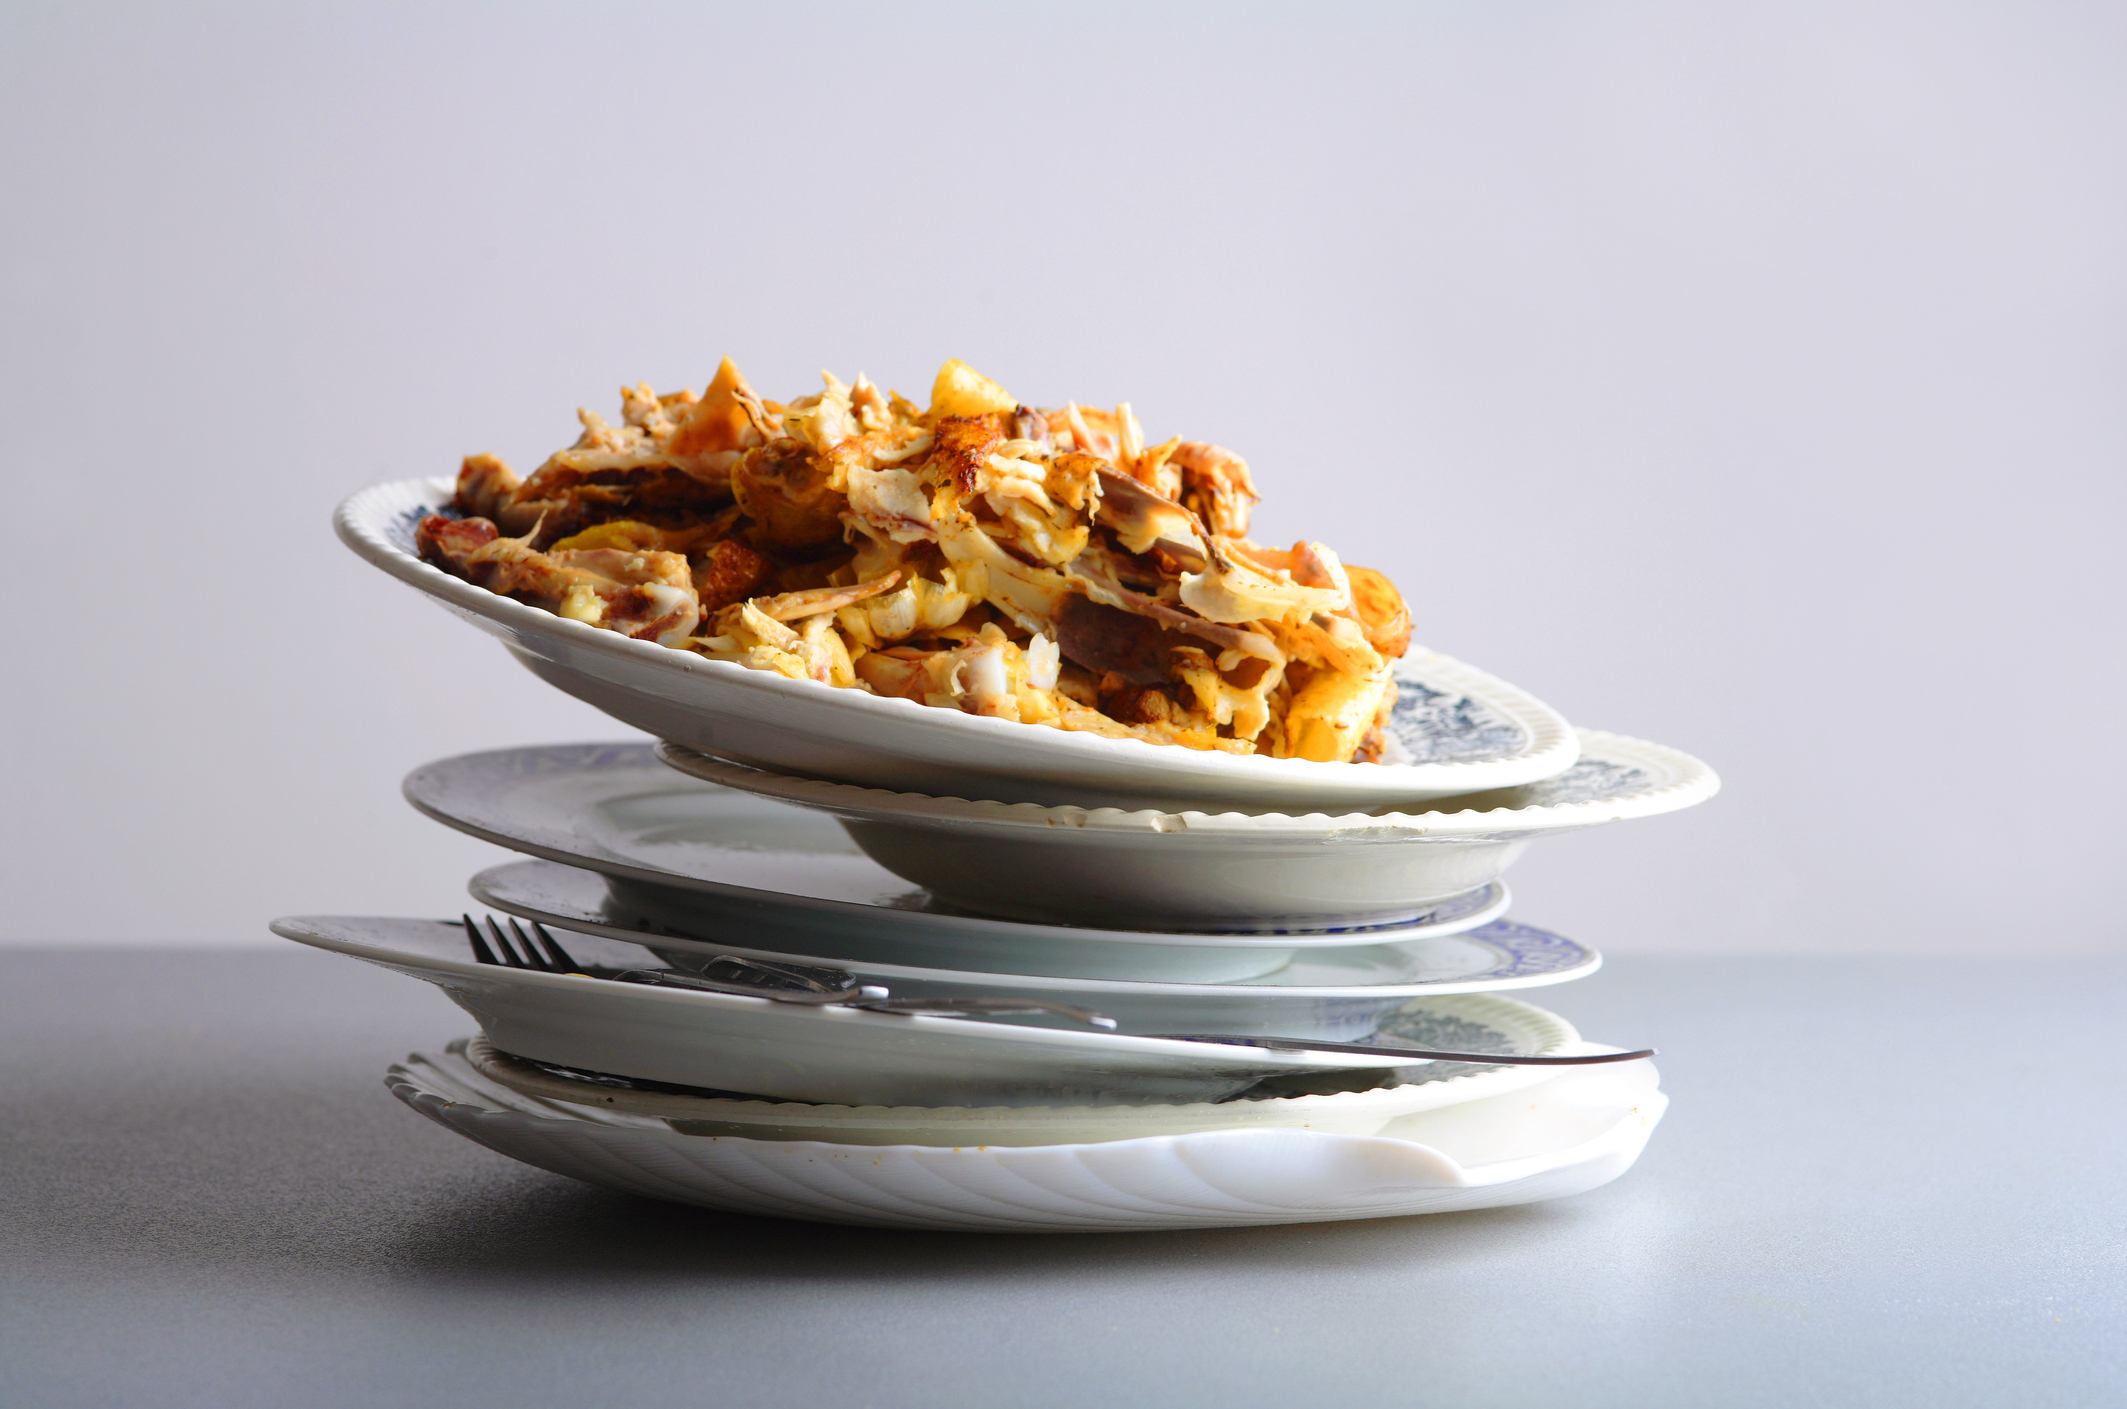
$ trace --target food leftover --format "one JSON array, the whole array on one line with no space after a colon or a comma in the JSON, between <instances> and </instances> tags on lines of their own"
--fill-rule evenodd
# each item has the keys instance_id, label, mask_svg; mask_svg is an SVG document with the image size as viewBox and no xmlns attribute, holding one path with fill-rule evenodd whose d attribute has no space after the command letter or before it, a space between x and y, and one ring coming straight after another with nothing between
<instances>
[{"instance_id":1,"label":"food leftover","mask_svg":"<svg viewBox=\"0 0 2127 1409\"><path fill-rule=\"evenodd\" d=\"M1150 442L1130 406L1030 408L959 361L945 363L924 409L859 377L785 404L762 399L727 359L703 393L624 389L619 423L580 410L581 435L524 479L491 454L464 460L450 513L423 517L414 536L423 559L474 584L576 621L751 669L1018 722L1199 749L1323 761L1377 761L1397 689L1388 664L1409 645L1409 611L1391 581L1310 540L1275 549L1247 537L1257 491L1245 460L1203 441Z\"/></svg>"}]
</instances>

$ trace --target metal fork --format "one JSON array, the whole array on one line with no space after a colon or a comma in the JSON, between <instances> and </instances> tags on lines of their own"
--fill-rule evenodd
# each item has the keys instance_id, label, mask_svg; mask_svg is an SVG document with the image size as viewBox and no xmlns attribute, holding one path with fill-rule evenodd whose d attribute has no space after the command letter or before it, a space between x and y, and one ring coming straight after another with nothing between
<instances>
[{"instance_id":1,"label":"metal fork","mask_svg":"<svg viewBox=\"0 0 2127 1409\"><path fill-rule=\"evenodd\" d=\"M476 958L482 963L626 982L730 994L820 1006L835 1005L908 1015L1053 1014L1099 1029L1114 1030L1116 1021L1081 1007L1033 999L970 997L894 999L884 986L858 984L853 973L835 968L716 955L704 967L718 978L661 970L588 968L568 954L541 923L507 918L508 937L491 914L485 921L487 939L468 914L461 917ZM1317 1051L1383 1057L1385 1066L1441 1061L1486 1065L1567 1066L1615 1063L1654 1057L1657 1049L1569 1056L1529 1056L1437 1051L1387 1044L1223 1034L1160 1034L1161 1039L1294 1052Z\"/></svg>"},{"instance_id":2,"label":"metal fork","mask_svg":"<svg viewBox=\"0 0 2127 1409\"><path fill-rule=\"evenodd\" d=\"M489 965L531 969L546 972L582 972L582 967L557 944L543 926L534 923L531 928L547 948L543 954L514 917L508 920L509 929L515 940L514 946L491 915L486 917L485 924L493 946L468 914L462 914L461 920L477 961Z\"/></svg>"},{"instance_id":3,"label":"metal fork","mask_svg":"<svg viewBox=\"0 0 2127 1409\"><path fill-rule=\"evenodd\" d=\"M978 996L927 998L893 998L885 986L860 984L852 973L835 968L719 955L710 958L699 975L667 970L593 968L575 961L540 922L507 918L508 937L492 915L485 918L486 936L468 913L461 919L476 959L481 963L624 982L729 994L817 1006L843 1006L904 1015L1056 1015L1096 1029L1113 1030L1117 1021L1083 1007L1044 1000Z\"/></svg>"},{"instance_id":4,"label":"metal fork","mask_svg":"<svg viewBox=\"0 0 2127 1409\"><path fill-rule=\"evenodd\" d=\"M461 919L476 958L482 963L625 982L756 997L817 1006L837 1005L905 1015L1053 1014L1102 1030L1114 1030L1116 1021L1081 1007L1042 1000L975 996L895 999L884 986L859 984L850 972L830 967L717 955L708 961L701 976L664 970L590 968L573 959L541 923L507 918L508 935L491 914L485 920L486 935L467 913ZM1160 1034L1164 1040L1297 1052L1318 1051L1383 1057L1385 1066L1440 1061L1487 1065L1572 1066L1632 1061L1656 1056L1656 1049L1569 1056L1529 1056L1437 1051L1386 1044L1222 1034Z\"/></svg>"}]
</instances>

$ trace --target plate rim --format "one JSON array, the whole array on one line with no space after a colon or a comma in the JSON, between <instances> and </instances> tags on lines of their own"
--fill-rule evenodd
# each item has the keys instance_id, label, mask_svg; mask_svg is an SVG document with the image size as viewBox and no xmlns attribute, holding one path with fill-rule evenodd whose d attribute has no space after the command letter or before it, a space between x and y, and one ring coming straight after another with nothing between
<instances>
[{"instance_id":1,"label":"plate rim","mask_svg":"<svg viewBox=\"0 0 2127 1409\"><path fill-rule=\"evenodd\" d=\"M465 1063L478 1077L523 1099L580 1107L599 1114L612 1113L659 1120L727 1118L742 1110L752 1114L782 1109L786 1116L810 1116L848 1123L850 1118L918 1120L967 1119L972 1130L978 1118L992 1112L1007 1112L1017 1119L1057 1124L1105 1117L1117 1110L1181 1113L1235 1105L1289 1115L1321 1113L1331 1117L1371 1106L1409 1106L1414 1092L1434 1111L1493 1097L1480 1093L1441 1105L1426 1098L1441 1094L1468 1075L1417 1085L1317 1094L1247 1097L1240 1101L1151 1103L1122 1107L1080 1106L933 1106L782 1102L736 1095L725 1097L653 1092L626 1092L626 1101L583 1099L597 1093L540 1073L498 1075L486 1068L488 1055L509 1064L526 1062L495 1047L483 1032L449 1041L443 1052ZM1578 1039L1558 1044L1560 1055L1616 1052L1622 1049ZM1527 1091L1567 1073L1600 1071L1593 1067L1567 1068L1521 1087ZM667 1102L676 1107L662 1112L639 1108ZM1044 1142L1049 1143L1116 1143L1104 1140ZM516 1085L509 1077L521 1076L526 1085ZM787 1110L793 1104L804 1108L799 1113ZM1121 1138L1152 1138L1149 1133ZM845 1147L848 1142L822 1141ZM1622 1075L1622 1066L1609 1069ZM1241 1124L1223 1128L1250 1128Z\"/></svg>"},{"instance_id":2,"label":"plate rim","mask_svg":"<svg viewBox=\"0 0 2127 1409\"><path fill-rule=\"evenodd\" d=\"M1667 779L1640 791L1592 801L1433 812L1302 813L1096 808L1018 803L906 792L810 778L728 760L661 738L651 748L666 765L699 781L860 820L891 825L938 825L1064 834L1097 831L1164 837L1211 834L1281 840L1334 834L1342 839L1367 840L1370 832L1390 841L1418 837L1459 839L1573 829L1671 812L1705 801L1719 792L1719 777L1705 762L1672 747L1606 731L1577 727L1582 746L1576 763L1615 762L1663 768Z\"/></svg>"}]
</instances>

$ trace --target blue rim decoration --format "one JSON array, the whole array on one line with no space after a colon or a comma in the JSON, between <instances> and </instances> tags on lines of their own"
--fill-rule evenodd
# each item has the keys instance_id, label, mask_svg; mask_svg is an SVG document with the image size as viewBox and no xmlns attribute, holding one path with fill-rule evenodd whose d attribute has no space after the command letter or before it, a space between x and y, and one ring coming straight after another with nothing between
<instances>
[{"instance_id":1,"label":"blue rim decoration","mask_svg":"<svg viewBox=\"0 0 2127 1409\"><path fill-rule=\"evenodd\" d=\"M1492 971L1476 977L1484 979L1512 979L1565 972L1587 964L1592 952L1577 942L1557 934L1513 921L1502 919L1463 933L1462 938L1485 944L1501 956L1501 963Z\"/></svg>"},{"instance_id":2,"label":"blue rim decoration","mask_svg":"<svg viewBox=\"0 0 2127 1409\"><path fill-rule=\"evenodd\" d=\"M1397 698L1385 730L1399 755L1391 761L1405 765L1456 762L1507 756L1525 750L1529 736L1521 726L1502 719L1470 695L1455 695L1398 674Z\"/></svg>"},{"instance_id":3,"label":"blue rim decoration","mask_svg":"<svg viewBox=\"0 0 2127 1409\"><path fill-rule=\"evenodd\" d=\"M1553 778L1515 788L1516 807L1549 806L1601 801L1640 790L1647 785L1649 778L1645 770L1632 765L1599 759L1582 759L1567 770Z\"/></svg>"}]
</instances>

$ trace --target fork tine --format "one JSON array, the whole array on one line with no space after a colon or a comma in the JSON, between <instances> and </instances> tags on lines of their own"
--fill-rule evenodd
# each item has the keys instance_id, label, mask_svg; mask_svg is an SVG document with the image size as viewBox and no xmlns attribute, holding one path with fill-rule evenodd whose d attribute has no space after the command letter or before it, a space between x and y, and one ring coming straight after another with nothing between
<instances>
[{"instance_id":1,"label":"fork tine","mask_svg":"<svg viewBox=\"0 0 2127 1409\"><path fill-rule=\"evenodd\" d=\"M544 925L536 921L527 921L528 927L532 933L544 947L549 957L557 966L557 971L572 972L579 971L582 966L565 950L558 943Z\"/></svg>"},{"instance_id":2,"label":"fork tine","mask_svg":"<svg viewBox=\"0 0 2127 1409\"><path fill-rule=\"evenodd\" d=\"M512 947L495 918L491 915L485 918L485 926L490 939L510 967L527 968L531 967Z\"/></svg>"},{"instance_id":3,"label":"fork tine","mask_svg":"<svg viewBox=\"0 0 2127 1409\"><path fill-rule=\"evenodd\" d=\"M535 945L515 917L506 917L506 923L517 948L524 954L531 969L538 971L549 971L550 962L545 954Z\"/></svg>"},{"instance_id":4,"label":"fork tine","mask_svg":"<svg viewBox=\"0 0 2127 1409\"><path fill-rule=\"evenodd\" d=\"M477 962L489 965L500 966L500 962L484 940L479 929L468 913L461 916L463 924Z\"/></svg>"}]
</instances>

